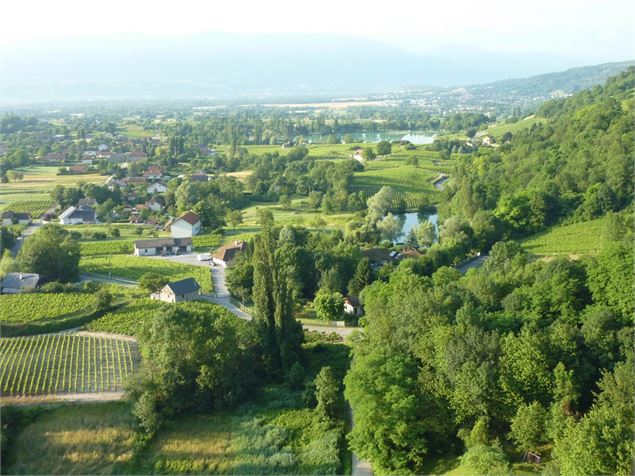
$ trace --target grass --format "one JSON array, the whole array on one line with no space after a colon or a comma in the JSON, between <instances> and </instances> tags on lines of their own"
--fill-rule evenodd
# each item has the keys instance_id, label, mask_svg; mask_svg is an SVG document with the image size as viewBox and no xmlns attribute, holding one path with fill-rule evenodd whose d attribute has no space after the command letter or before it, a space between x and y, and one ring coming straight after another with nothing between
<instances>
[{"instance_id":1,"label":"grass","mask_svg":"<svg viewBox=\"0 0 635 476\"><path fill-rule=\"evenodd\" d=\"M30 166L18 169L24 174L23 180L3 184L0 188L0 209L4 208L11 202L29 200L50 200L50 193L57 185L72 186L76 186L78 182L97 183L103 183L107 178L96 173L84 174L80 176L72 175L57 175L59 167L55 166Z\"/></svg>"},{"instance_id":2,"label":"grass","mask_svg":"<svg viewBox=\"0 0 635 476\"><path fill-rule=\"evenodd\" d=\"M506 132L510 132L514 135L525 128L529 128L535 124L546 122L546 118L537 117L533 115L527 117L516 122L507 124L503 123L498 123L491 126L487 128L487 133L493 135L497 140L501 138Z\"/></svg>"},{"instance_id":3,"label":"grass","mask_svg":"<svg viewBox=\"0 0 635 476\"><path fill-rule=\"evenodd\" d=\"M131 138L146 138L154 136L155 132L146 130L141 126L137 124L127 124L125 127L121 128L121 134Z\"/></svg>"},{"instance_id":4,"label":"grass","mask_svg":"<svg viewBox=\"0 0 635 476\"><path fill-rule=\"evenodd\" d=\"M62 227L69 231L78 232L82 234L81 241L94 241L93 233L105 233L108 237L104 240L99 240L100 243L108 240L117 241L127 239L131 241L142 239L149 239L154 238L155 233L160 237L167 237L171 234L166 231L157 230L153 227L149 226L122 224L113 223L109 225L65 225ZM119 229L120 237L111 237L110 231L115 228ZM140 227L143 231L142 235L137 235L137 231Z\"/></svg>"},{"instance_id":5,"label":"grass","mask_svg":"<svg viewBox=\"0 0 635 476\"><path fill-rule=\"evenodd\" d=\"M89 336L66 333L0 339L0 368L1 372L0 389L4 396L50 395L123 390L124 379L135 370L138 360L138 351L135 342L96 336Z\"/></svg>"},{"instance_id":6,"label":"grass","mask_svg":"<svg viewBox=\"0 0 635 476\"><path fill-rule=\"evenodd\" d=\"M537 234L522 240L522 246L529 252L541 256L553 256L566 255L572 257L583 257L596 255L602 250L606 240L603 239L605 222L607 222L603 217L595 220L553 227L546 231Z\"/></svg>"},{"instance_id":7,"label":"grass","mask_svg":"<svg viewBox=\"0 0 635 476\"><path fill-rule=\"evenodd\" d=\"M129 462L133 454L134 435L132 418L128 406L124 403L110 403L86 404L80 406L66 405L49 409L17 434L11 454L13 464L8 469L7 474L117 474L119 465Z\"/></svg>"},{"instance_id":8,"label":"grass","mask_svg":"<svg viewBox=\"0 0 635 476\"><path fill-rule=\"evenodd\" d=\"M122 255L111 255L107 256L95 256L83 257L80 261L80 272L108 275L112 272L113 276L136 281L144 274L151 272L161 274L174 281L190 277L195 278L204 291L212 291L211 271L205 267L194 266L160 259Z\"/></svg>"}]
</instances>

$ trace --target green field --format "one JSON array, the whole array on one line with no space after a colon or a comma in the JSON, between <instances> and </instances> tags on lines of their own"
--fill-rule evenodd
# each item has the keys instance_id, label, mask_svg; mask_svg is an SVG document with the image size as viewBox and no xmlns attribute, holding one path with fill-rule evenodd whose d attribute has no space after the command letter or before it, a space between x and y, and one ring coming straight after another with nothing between
<instances>
[{"instance_id":1,"label":"green field","mask_svg":"<svg viewBox=\"0 0 635 476\"><path fill-rule=\"evenodd\" d=\"M498 140L507 132L512 132L510 133L515 134L524 129L530 127L535 124L546 122L546 119L532 115L520 120L519 121L507 124L503 123L498 123L491 126L486 129L487 133L492 135Z\"/></svg>"},{"instance_id":2,"label":"green field","mask_svg":"<svg viewBox=\"0 0 635 476\"><path fill-rule=\"evenodd\" d=\"M597 255L603 248L605 241L602 237L606 219L601 218L595 220L554 227L546 231L537 234L525 239L521 242L523 247L529 252L538 255L546 256L555 255L567 255L573 257Z\"/></svg>"},{"instance_id":3,"label":"green field","mask_svg":"<svg viewBox=\"0 0 635 476\"><path fill-rule=\"evenodd\" d=\"M44 199L40 200L19 200L7 203L4 207L4 210L23 213L29 213L32 218L38 218L53 206L54 202L49 199Z\"/></svg>"},{"instance_id":4,"label":"green field","mask_svg":"<svg viewBox=\"0 0 635 476\"><path fill-rule=\"evenodd\" d=\"M146 138L154 136L156 132L146 130L141 126L137 124L128 124L122 128L120 128L122 135L132 138Z\"/></svg>"},{"instance_id":5,"label":"green field","mask_svg":"<svg viewBox=\"0 0 635 476\"><path fill-rule=\"evenodd\" d=\"M54 319L74 313L92 308L94 297L92 294L82 293L33 293L27 294L3 295L0 299L0 323L13 323L37 321L41 320Z\"/></svg>"},{"instance_id":6,"label":"green field","mask_svg":"<svg viewBox=\"0 0 635 476\"><path fill-rule=\"evenodd\" d=\"M80 176L72 175L57 175L59 167L55 166L31 166L18 169L24 174L23 180L0 185L0 209L5 208L9 203L19 201L50 200L49 192L53 190L57 185L74 186L79 182L96 183L104 183L107 178L96 173L84 174Z\"/></svg>"},{"instance_id":7,"label":"green field","mask_svg":"<svg viewBox=\"0 0 635 476\"><path fill-rule=\"evenodd\" d=\"M62 227L69 231L79 232L82 236L79 240L86 241L94 241L93 234L97 232L107 234L107 239L98 241L130 239L132 241L139 239L147 239L152 238L156 235L160 237L166 237L170 236L169 232L155 229L154 227L149 226L113 223L108 225L104 224L100 225L65 225ZM111 237L110 231L115 228L119 229L120 237ZM137 231L140 227L143 231L141 235L137 235Z\"/></svg>"},{"instance_id":8,"label":"green field","mask_svg":"<svg viewBox=\"0 0 635 476\"><path fill-rule=\"evenodd\" d=\"M106 275L110 273L114 276L131 280L138 280L143 274L151 272L158 273L168 277L174 281L190 277L195 278L204 291L212 291L211 273L208 268L183 264L160 259L121 255L113 255L111 256L95 256L83 257L80 262L80 271L82 272Z\"/></svg>"},{"instance_id":9,"label":"green field","mask_svg":"<svg viewBox=\"0 0 635 476\"><path fill-rule=\"evenodd\" d=\"M49 395L123 390L124 378L135 370L138 360L138 351L134 342L110 338L65 333L0 339L0 366L1 374L0 389L5 396Z\"/></svg>"}]
</instances>

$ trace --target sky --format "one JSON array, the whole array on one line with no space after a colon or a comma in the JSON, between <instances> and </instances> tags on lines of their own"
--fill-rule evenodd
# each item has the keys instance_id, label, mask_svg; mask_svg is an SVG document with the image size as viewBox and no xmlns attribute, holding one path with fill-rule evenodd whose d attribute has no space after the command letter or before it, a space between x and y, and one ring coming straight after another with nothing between
<instances>
[{"instance_id":1,"label":"sky","mask_svg":"<svg viewBox=\"0 0 635 476\"><path fill-rule=\"evenodd\" d=\"M2 9L3 22L0 28L0 49L26 42L38 42L60 37L80 37L86 35L115 35L119 33L138 33L174 35L212 31L239 33L274 33L307 32L342 34L379 40L413 53L425 53L466 47L497 51L550 53L589 63L635 58L634 28L635 20L635 0L469 0L426 1L422 0L321 0L317 2L304 2L300 0L221 0L109 0L105 3L82 0L18 0L4 3Z\"/></svg>"}]
</instances>

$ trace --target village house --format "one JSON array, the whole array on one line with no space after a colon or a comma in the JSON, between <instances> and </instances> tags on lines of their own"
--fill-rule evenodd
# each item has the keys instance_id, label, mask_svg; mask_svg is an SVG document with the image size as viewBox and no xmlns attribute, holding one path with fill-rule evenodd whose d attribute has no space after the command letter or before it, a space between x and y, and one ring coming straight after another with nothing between
<instances>
[{"instance_id":1,"label":"village house","mask_svg":"<svg viewBox=\"0 0 635 476\"><path fill-rule=\"evenodd\" d=\"M160 212L164 209L163 208L162 204L158 201L154 199L150 199L146 204L148 208L149 209L153 212Z\"/></svg>"},{"instance_id":2,"label":"village house","mask_svg":"<svg viewBox=\"0 0 635 476\"><path fill-rule=\"evenodd\" d=\"M39 274L29 273L12 272L6 274L0 281L0 294L17 294L34 290L41 282Z\"/></svg>"},{"instance_id":3,"label":"village house","mask_svg":"<svg viewBox=\"0 0 635 476\"><path fill-rule=\"evenodd\" d=\"M148 183L146 177L124 177L122 180L125 184L130 185L136 185L144 184Z\"/></svg>"},{"instance_id":4,"label":"village house","mask_svg":"<svg viewBox=\"0 0 635 476\"><path fill-rule=\"evenodd\" d=\"M163 171L160 166L150 165L146 171L144 171L143 176L149 179L159 179L163 177Z\"/></svg>"},{"instance_id":5,"label":"village house","mask_svg":"<svg viewBox=\"0 0 635 476\"><path fill-rule=\"evenodd\" d=\"M190 181L201 182L207 182L209 179L208 175L204 173L200 172L188 176Z\"/></svg>"},{"instance_id":6,"label":"village house","mask_svg":"<svg viewBox=\"0 0 635 476\"><path fill-rule=\"evenodd\" d=\"M194 300L198 298L200 294L200 287L196 280L192 278L187 278L182 280L166 284L159 292L150 294L151 299L155 300L159 300L170 303L180 302Z\"/></svg>"},{"instance_id":7,"label":"village house","mask_svg":"<svg viewBox=\"0 0 635 476\"><path fill-rule=\"evenodd\" d=\"M229 267L231 265L238 254L246 249L246 242L239 240L235 240L233 243L219 247L213 255L212 260L214 264L224 267Z\"/></svg>"},{"instance_id":8,"label":"village house","mask_svg":"<svg viewBox=\"0 0 635 476\"><path fill-rule=\"evenodd\" d=\"M165 229L169 228L171 232L171 237L176 238L191 237L198 234L201 230L201 226L200 217L191 211L188 211L176 219L172 219L167 222L164 228Z\"/></svg>"},{"instance_id":9,"label":"village house","mask_svg":"<svg viewBox=\"0 0 635 476\"><path fill-rule=\"evenodd\" d=\"M95 210L91 207L87 206L78 206L80 207L71 206L59 215L59 221L62 225L85 224L97 223Z\"/></svg>"},{"instance_id":10,"label":"village house","mask_svg":"<svg viewBox=\"0 0 635 476\"><path fill-rule=\"evenodd\" d=\"M45 162L64 162L66 159L66 154L64 153L48 153L41 159Z\"/></svg>"},{"instance_id":11,"label":"village house","mask_svg":"<svg viewBox=\"0 0 635 476\"><path fill-rule=\"evenodd\" d=\"M31 223L31 218L29 213L22 212L4 211L1 215L1 221L2 225L8 226L16 224L23 225L27 225Z\"/></svg>"},{"instance_id":12,"label":"village house","mask_svg":"<svg viewBox=\"0 0 635 476\"><path fill-rule=\"evenodd\" d=\"M361 316L363 313L363 307L358 297L356 296L347 296L344 300L344 312L352 316Z\"/></svg>"},{"instance_id":13,"label":"village house","mask_svg":"<svg viewBox=\"0 0 635 476\"><path fill-rule=\"evenodd\" d=\"M147 256L173 254L187 253L192 251L192 238L155 238L157 239L136 240L134 243L134 256Z\"/></svg>"},{"instance_id":14,"label":"village house","mask_svg":"<svg viewBox=\"0 0 635 476\"><path fill-rule=\"evenodd\" d=\"M82 174L87 172L88 168L86 164L82 164L78 165L72 165L67 167L66 169L69 173L74 174Z\"/></svg>"},{"instance_id":15,"label":"village house","mask_svg":"<svg viewBox=\"0 0 635 476\"><path fill-rule=\"evenodd\" d=\"M164 193L167 191L167 187L164 183L160 182L156 182L151 184L147 187L147 191L149 194Z\"/></svg>"},{"instance_id":16,"label":"village house","mask_svg":"<svg viewBox=\"0 0 635 476\"><path fill-rule=\"evenodd\" d=\"M134 162L134 161L143 160L147 159L147 155L142 151L132 151L127 154L129 159Z\"/></svg>"},{"instance_id":17,"label":"village house","mask_svg":"<svg viewBox=\"0 0 635 476\"><path fill-rule=\"evenodd\" d=\"M396 260L399 256L398 252L382 248L369 248L371 249L362 250L362 255L370 260L371 268L377 269L387 264Z\"/></svg>"}]
</instances>

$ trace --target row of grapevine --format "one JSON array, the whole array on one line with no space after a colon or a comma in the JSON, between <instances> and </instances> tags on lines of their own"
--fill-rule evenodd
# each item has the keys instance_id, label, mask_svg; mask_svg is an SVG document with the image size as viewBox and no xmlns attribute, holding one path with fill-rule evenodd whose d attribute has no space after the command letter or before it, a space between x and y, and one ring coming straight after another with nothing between
<instances>
[{"instance_id":1,"label":"row of grapevine","mask_svg":"<svg viewBox=\"0 0 635 476\"><path fill-rule=\"evenodd\" d=\"M99 392L122 390L126 376L135 371L139 360L139 356L136 343L125 340L95 336L72 334L50 334L44 335L0 339L0 391L6 396L47 395L74 393Z\"/></svg>"},{"instance_id":2,"label":"row of grapevine","mask_svg":"<svg viewBox=\"0 0 635 476\"><path fill-rule=\"evenodd\" d=\"M49 200L21 200L10 202L7 206L3 207L5 211L10 211L22 213L29 213L32 218L38 218L53 206L53 201Z\"/></svg>"},{"instance_id":3,"label":"row of grapevine","mask_svg":"<svg viewBox=\"0 0 635 476\"><path fill-rule=\"evenodd\" d=\"M399 209L402 205L409 209L417 209L420 205L428 203L424 193L407 193L396 191L395 196L391 204L392 209ZM369 184L351 184L348 191L353 192L363 191L367 197L370 197L381 190L381 185Z\"/></svg>"},{"instance_id":4,"label":"row of grapevine","mask_svg":"<svg viewBox=\"0 0 635 476\"><path fill-rule=\"evenodd\" d=\"M10 322L10 323L35 321L47 319L53 319L90 308L94 299L93 295L84 293L29 293L27 294L3 295L0 301L0 322Z\"/></svg>"}]
</instances>

